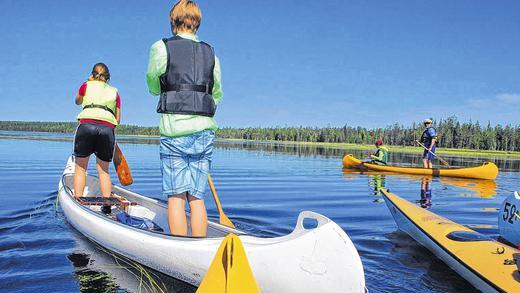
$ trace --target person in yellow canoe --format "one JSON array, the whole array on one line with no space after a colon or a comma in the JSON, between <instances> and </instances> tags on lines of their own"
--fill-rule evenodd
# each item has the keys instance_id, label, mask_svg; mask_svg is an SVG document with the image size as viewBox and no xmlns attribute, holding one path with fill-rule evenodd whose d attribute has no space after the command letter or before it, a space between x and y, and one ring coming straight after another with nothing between
<instances>
[{"instance_id":1,"label":"person in yellow canoe","mask_svg":"<svg viewBox=\"0 0 520 293\"><path fill-rule=\"evenodd\" d=\"M388 150L383 144L383 140L381 139L377 139L375 143L376 148L377 148L376 152L372 154L372 152L370 155L371 163L379 165L386 165L388 162Z\"/></svg>"},{"instance_id":2,"label":"person in yellow canoe","mask_svg":"<svg viewBox=\"0 0 520 293\"><path fill-rule=\"evenodd\" d=\"M424 122L425 130L424 130L420 141L424 146L426 148L423 153L423 168L433 168L432 162L435 156L435 152L437 139L437 135L436 131L432 126L432 119L426 119L422 122Z\"/></svg>"},{"instance_id":3,"label":"person in yellow canoe","mask_svg":"<svg viewBox=\"0 0 520 293\"><path fill-rule=\"evenodd\" d=\"M208 221L204 198L213 152L213 146L217 125L214 117L217 106L222 97L221 75L219 62L212 46L199 40L196 34L201 22L201 12L195 1L179 0L170 11L170 24L174 36L157 41L151 46L148 70L146 75L148 87L151 94L160 96L157 111L161 114L160 129L160 153L163 196L168 198L168 219L171 235L187 236L188 231L187 218L185 209L186 201L189 203L191 236L206 237Z\"/></svg>"}]
</instances>

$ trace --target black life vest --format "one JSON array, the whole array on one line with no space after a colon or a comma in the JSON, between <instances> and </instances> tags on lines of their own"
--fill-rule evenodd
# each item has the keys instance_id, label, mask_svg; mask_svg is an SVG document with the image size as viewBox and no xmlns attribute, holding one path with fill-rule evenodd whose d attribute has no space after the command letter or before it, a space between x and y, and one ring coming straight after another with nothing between
<instances>
[{"instance_id":1,"label":"black life vest","mask_svg":"<svg viewBox=\"0 0 520 293\"><path fill-rule=\"evenodd\" d=\"M213 72L215 64L215 56L213 48L209 44L202 42L198 42L177 36L167 39L162 39L166 46L168 59L166 71L160 78L161 92L159 103L157 109L157 113L188 114L213 117L216 110L216 106L212 94L214 79Z\"/></svg>"},{"instance_id":2,"label":"black life vest","mask_svg":"<svg viewBox=\"0 0 520 293\"><path fill-rule=\"evenodd\" d=\"M423 143L426 147L430 147L432 142L432 140L437 138L437 136L430 136L428 133L428 129L430 128L426 128L423 132L421 136L421 143ZM436 134L436 131L435 132Z\"/></svg>"}]
</instances>

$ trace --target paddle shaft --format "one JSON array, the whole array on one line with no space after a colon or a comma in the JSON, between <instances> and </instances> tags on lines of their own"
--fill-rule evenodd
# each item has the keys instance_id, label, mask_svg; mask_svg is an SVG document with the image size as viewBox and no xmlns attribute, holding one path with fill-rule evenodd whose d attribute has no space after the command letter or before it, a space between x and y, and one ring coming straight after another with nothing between
<instances>
[{"instance_id":1,"label":"paddle shaft","mask_svg":"<svg viewBox=\"0 0 520 293\"><path fill-rule=\"evenodd\" d=\"M225 214L220 203L217 193L215 188L210 174L208 172L208 183L215 202L217 209L219 213L219 223L222 225L229 226L227 227L235 228L235 226L231 221Z\"/></svg>"},{"instance_id":2,"label":"paddle shaft","mask_svg":"<svg viewBox=\"0 0 520 293\"><path fill-rule=\"evenodd\" d=\"M434 153L424 145L420 142L417 140L414 141L418 144L434 156L438 158L443 164L449 167L450 167L449 163L445 160Z\"/></svg>"}]
</instances>

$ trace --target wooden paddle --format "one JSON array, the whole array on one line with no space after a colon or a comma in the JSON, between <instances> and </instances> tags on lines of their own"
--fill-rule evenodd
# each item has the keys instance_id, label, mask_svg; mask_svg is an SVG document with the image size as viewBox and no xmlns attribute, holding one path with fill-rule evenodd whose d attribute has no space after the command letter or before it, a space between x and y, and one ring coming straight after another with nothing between
<instances>
[{"instance_id":1,"label":"wooden paddle","mask_svg":"<svg viewBox=\"0 0 520 293\"><path fill-rule=\"evenodd\" d=\"M208 172L208 180L209 186L215 202L217 209L219 213L219 223L222 225L229 226L227 227L235 228L235 226L231 221L225 214L223 210L221 205L210 174Z\"/></svg>"},{"instance_id":2,"label":"wooden paddle","mask_svg":"<svg viewBox=\"0 0 520 293\"><path fill-rule=\"evenodd\" d=\"M124 187L133 183L133 179L127 162L126 159L123 154L117 143L116 142L115 147L113 162L120 182Z\"/></svg>"},{"instance_id":3,"label":"wooden paddle","mask_svg":"<svg viewBox=\"0 0 520 293\"><path fill-rule=\"evenodd\" d=\"M417 140L414 141L418 144L434 156L438 159L445 165L448 167L451 167L448 162L434 153L430 151L427 147Z\"/></svg>"}]
</instances>

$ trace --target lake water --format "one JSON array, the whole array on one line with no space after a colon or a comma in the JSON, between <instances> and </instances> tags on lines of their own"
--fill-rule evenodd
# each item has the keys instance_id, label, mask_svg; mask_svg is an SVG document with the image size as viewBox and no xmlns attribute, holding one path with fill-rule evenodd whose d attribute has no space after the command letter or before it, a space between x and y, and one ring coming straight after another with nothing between
<instances>
[{"instance_id":1,"label":"lake water","mask_svg":"<svg viewBox=\"0 0 520 293\"><path fill-rule=\"evenodd\" d=\"M518 188L520 160L492 158L502 171L496 181L477 181L441 178L426 179L402 175L359 174L355 172L342 172L341 158L346 151L340 150L259 143L231 142L218 142L214 156L212 175L225 211L238 228L259 236L269 237L284 235L292 231L298 214L301 210L311 210L325 215L340 225L352 239L361 256L365 271L367 286L370 292L414 291L419 292L473 292L472 286L405 234L398 231L394 221L377 190L377 186L386 186L400 196L428 207L434 212L493 237L497 236L497 209L504 198ZM66 160L72 149L69 135L52 135L49 140L44 140L48 135L20 134L0 131L0 198L3 204L0 210L0 292L133 292L146 291L194 292L196 288L116 256L87 240L67 223L56 204L57 185ZM154 197L160 197L161 182L157 141L153 139L121 138L121 147L132 169L134 184L128 189ZM391 161L407 165L420 163L419 156L393 153L390 157ZM481 163L485 159L448 157L448 161L455 166L467 166ZM210 217L215 220L219 218L210 195L205 199ZM427 185L431 189L432 201L420 201L421 187ZM358 156L364 156L361 151L351 151ZM14 134L26 139L12 139ZM95 174L94 168L90 168L90 173Z\"/></svg>"}]
</instances>

